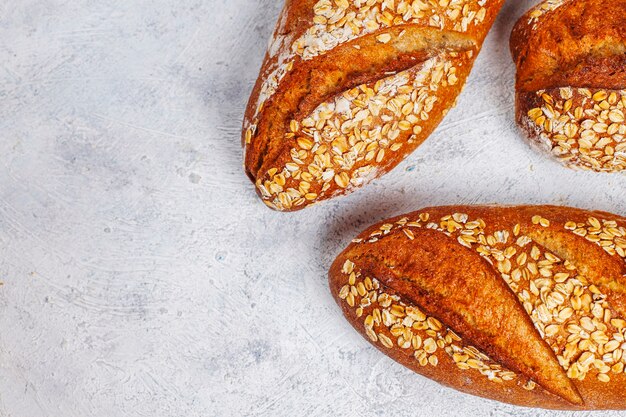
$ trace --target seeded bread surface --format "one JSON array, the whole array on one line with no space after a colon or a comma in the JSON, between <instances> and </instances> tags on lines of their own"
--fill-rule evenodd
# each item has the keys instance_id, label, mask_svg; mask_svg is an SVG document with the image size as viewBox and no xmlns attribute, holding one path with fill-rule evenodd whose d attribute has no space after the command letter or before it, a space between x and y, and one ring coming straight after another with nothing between
<instances>
[{"instance_id":1,"label":"seeded bread surface","mask_svg":"<svg viewBox=\"0 0 626 417\"><path fill-rule=\"evenodd\" d=\"M516 116L518 124L532 142L538 144L567 166L602 172L620 172L626 168L626 0L603 1L599 0L549 0L541 3L522 16L512 32L510 46L517 68L516 95Z\"/></svg>"},{"instance_id":2,"label":"seeded bread surface","mask_svg":"<svg viewBox=\"0 0 626 417\"><path fill-rule=\"evenodd\" d=\"M626 409L626 377L624 373L626 342L626 219L609 213L551 206L491 207L452 206L427 208L374 225L358 236L336 259L329 272L331 292L348 320L358 332L391 358L421 374L460 391L518 405L555 409L587 410L598 409Z\"/></svg>"},{"instance_id":3,"label":"seeded bread surface","mask_svg":"<svg viewBox=\"0 0 626 417\"><path fill-rule=\"evenodd\" d=\"M242 137L245 150L245 170L265 204L271 208L283 211L298 210L320 201L350 192L392 169L428 137L455 103L486 35L504 0L460 0L448 1L398 0L291 0L286 2L245 114Z\"/></svg>"}]
</instances>

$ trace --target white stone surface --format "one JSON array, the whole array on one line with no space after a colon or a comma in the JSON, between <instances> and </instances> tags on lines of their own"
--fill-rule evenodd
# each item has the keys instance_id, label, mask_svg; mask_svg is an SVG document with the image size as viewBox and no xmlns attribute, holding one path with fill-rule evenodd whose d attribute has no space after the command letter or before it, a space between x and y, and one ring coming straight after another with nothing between
<instances>
[{"instance_id":1,"label":"white stone surface","mask_svg":"<svg viewBox=\"0 0 626 417\"><path fill-rule=\"evenodd\" d=\"M4 0L0 2L0 276L0 408L1 417L222 416L541 416L574 415L518 408L460 394L406 370L375 350L347 325L327 290L326 272L332 260L358 230L381 219L429 205L461 203L554 203L626 213L626 177L568 171L529 148L513 125L513 66L508 53L508 36L513 22L532 2L510 0L493 29L462 98L434 135L394 172L355 194L293 214L274 213L262 206L241 168L240 125L244 108L282 1L278 0Z\"/></svg>"}]
</instances>

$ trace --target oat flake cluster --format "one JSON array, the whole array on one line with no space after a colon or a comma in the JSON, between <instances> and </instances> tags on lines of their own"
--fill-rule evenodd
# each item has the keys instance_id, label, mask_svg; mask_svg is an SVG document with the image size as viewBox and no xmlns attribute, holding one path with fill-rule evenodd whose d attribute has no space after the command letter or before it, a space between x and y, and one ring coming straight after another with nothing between
<instances>
[{"instance_id":1,"label":"oat flake cluster","mask_svg":"<svg viewBox=\"0 0 626 417\"><path fill-rule=\"evenodd\" d=\"M533 28L535 28L537 23L541 18L541 17L550 12L555 10L564 4L568 0L546 0L535 7L535 8L530 14L530 18L529 23L533 24Z\"/></svg>"},{"instance_id":2,"label":"oat flake cluster","mask_svg":"<svg viewBox=\"0 0 626 417\"><path fill-rule=\"evenodd\" d=\"M536 93L542 104L528 111L527 123L531 129L536 130L541 140L555 156L568 165L596 171L623 171L626 167L626 91L616 91L599 89L595 90L583 88L562 88L548 91L541 90Z\"/></svg>"}]
</instances>

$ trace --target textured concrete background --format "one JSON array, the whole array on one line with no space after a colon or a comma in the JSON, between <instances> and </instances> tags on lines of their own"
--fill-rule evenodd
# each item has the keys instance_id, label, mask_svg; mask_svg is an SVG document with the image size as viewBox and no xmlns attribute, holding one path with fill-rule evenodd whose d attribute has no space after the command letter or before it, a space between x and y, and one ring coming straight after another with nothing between
<instances>
[{"instance_id":1,"label":"textured concrete background","mask_svg":"<svg viewBox=\"0 0 626 417\"><path fill-rule=\"evenodd\" d=\"M385 217L431 205L459 203L559 203L626 213L626 177L569 172L529 148L513 126L513 68L508 51L508 36L513 22L531 2L510 0L492 32L460 102L426 144L393 172L359 193L294 214L272 213L259 202L241 169L240 126L243 110L282 2L278 0L2 0L0 10L0 282L0 417L224 416L376 416L571 415L517 408L459 394L402 368L371 347L346 324L327 291L326 270L336 254L362 228Z\"/></svg>"}]
</instances>

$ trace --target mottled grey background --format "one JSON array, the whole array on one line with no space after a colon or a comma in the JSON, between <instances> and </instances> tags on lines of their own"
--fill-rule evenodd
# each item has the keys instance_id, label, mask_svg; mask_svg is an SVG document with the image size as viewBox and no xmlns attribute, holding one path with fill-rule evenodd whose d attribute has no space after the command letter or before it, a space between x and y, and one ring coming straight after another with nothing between
<instances>
[{"instance_id":1,"label":"mottled grey background","mask_svg":"<svg viewBox=\"0 0 626 417\"><path fill-rule=\"evenodd\" d=\"M359 193L294 214L273 213L260 203L241 168L240 127L243 110L282 2L278 0L2 0L0 10L0 282L0 417L224 416L391 416L558 415L554 413L517 408L459 394L402 368L371 347L345 323L327 290L326 271L332 259L358 230L385 217L431 205L459 203L560 203L626 213L626 177L570 172L530 149L513 126L513 69L508 50L508 36L513 22L531 2L510 0L494 28L460 102L425 145L389 175Z\"/></svg>"}]
</instances>

